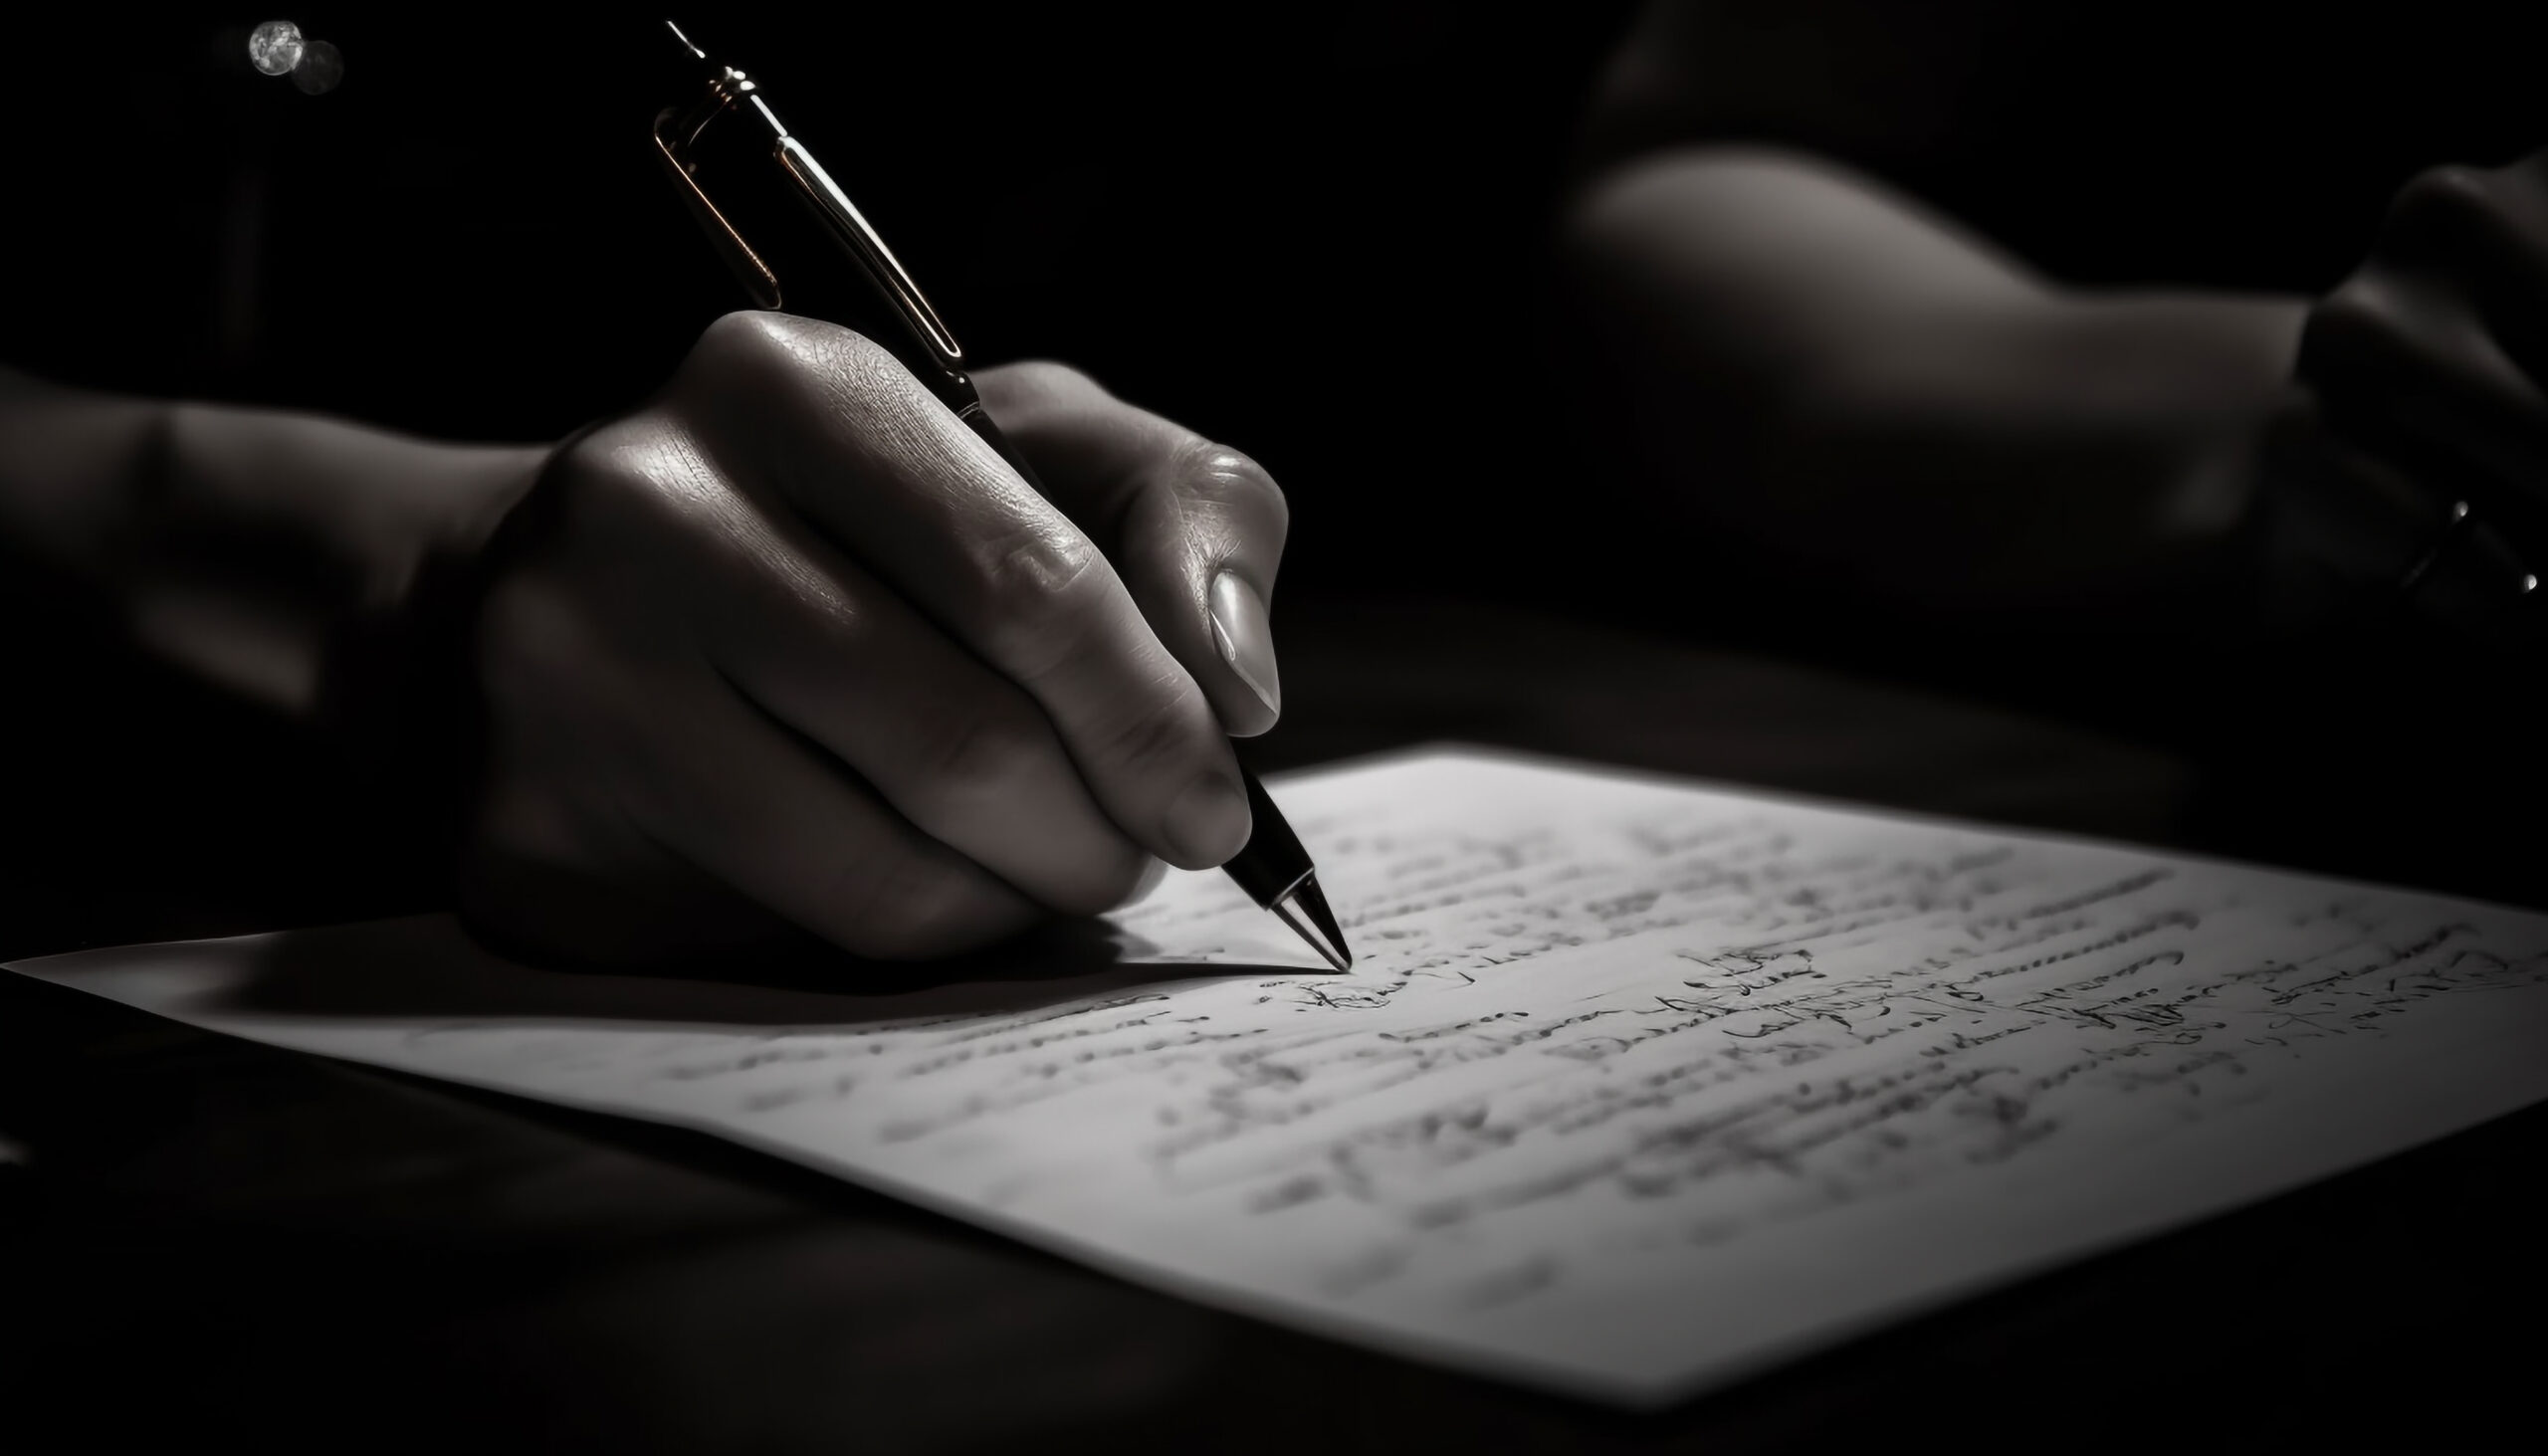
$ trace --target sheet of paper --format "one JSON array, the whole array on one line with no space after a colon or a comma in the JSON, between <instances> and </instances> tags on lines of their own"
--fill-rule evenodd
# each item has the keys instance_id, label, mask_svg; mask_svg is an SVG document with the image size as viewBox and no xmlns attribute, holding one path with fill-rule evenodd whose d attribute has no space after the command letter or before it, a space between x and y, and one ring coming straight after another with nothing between
<instances>
[{"instance_id":1,"label":"sheet of paper","mask_svg":"<svg viewBox=\"0 0 2548 1456\"><path fill-rule=\"evenodd\" d=\"M1181 876L1119 918L1113 946L957 986L874 995L551 974L494 960L442 920L80 953L15 967L192 1023L260 1040L573 1105L705 1128L1193 1297L1405 1352L1623 1403L1653 1404L1954 1295L2273 1192L2548 1097L2548 918L2140 851L1861 813L1480 754L1439 753L1366 763L1277 783L1362 956L1353 974L1331 975L1218 876Z\"/></svg>"}]
</instances>

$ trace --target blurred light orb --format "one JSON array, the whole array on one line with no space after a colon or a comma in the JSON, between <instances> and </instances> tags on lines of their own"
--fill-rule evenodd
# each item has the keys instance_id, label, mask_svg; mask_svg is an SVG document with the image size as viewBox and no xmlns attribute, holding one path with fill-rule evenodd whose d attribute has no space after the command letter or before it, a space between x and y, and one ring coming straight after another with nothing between
<instances>
[{"instance_id":1,"label":"blurred light orb","mask_svg":"<svg viewBox=\"0 0 2548 1456\"><path fill-rule=\"evenodd\" d=\"M313 96L321 95L333 90L343 78L343 62L338 48L324 40L308 44L291 73L294 84L304 93Z\"/></svg>"},{"instance_id":2,"label":"blurred light orb","mask_svg":"<svg viewBox=\"0 0 2548 1456\"><path fill-rule=\"evenodd\" d=\"M294 71L304 58L306 49L303 36L298 26L287 20L275 20L262 23L253 29L248 42L249 59L258 71L269 76L281 76Z\"/></svg>"}]
</instances>

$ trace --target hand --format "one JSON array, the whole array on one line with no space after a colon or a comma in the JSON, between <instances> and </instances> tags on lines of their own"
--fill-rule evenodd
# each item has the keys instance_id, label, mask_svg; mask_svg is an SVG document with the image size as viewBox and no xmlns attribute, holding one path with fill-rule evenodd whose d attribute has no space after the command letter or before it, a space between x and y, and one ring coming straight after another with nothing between
<instances>
[{"instance_id":1,"label":"hand","mask_svg":"<svg viewBox=\"0 0 2548 1456\"><path fill-rule=\"evenodd\" d=\"M814 936L861 956L929 958L981 946L1052 913L1092 915L1124 902L1163 861L1190 869L1218 864L1245 844L1250 822L1226 735L1270 728L1280 703L1266 610L1288 520L1281 492L1249 459L1115 399L1075 370L1037 362L981 371L984 404L1046 483L1040 498L881 348L847 329L786 315L744 312L713 324L655 402L574 442L551 462L487 588L474 645L484 732L462 867L462 905L478 928L538 952L605 964L650 965Z\"/></svg>"},{"instance_id":2,"label":"hand","mask_svg":"<svg viewBox=\"0 0 2548 1456\"><path fill-rule=\"evenodd\" d=\"M2526 593L2519 541L2535 552L2548 542L2548 152L2499 169L2444 167L2420 175L2396 197L2367 262L2312 309L2304 328L2291 408L2279 423L2284 457L2310 499L2280 502L2280 517L2299 523L2281 549L2313 557L2321 597L2352 589L2383 590L2412 576L2464 626ZM2457 540L2447 572L2421 570L2446 533ZM2476 523L2451 532L2452 507L2462 502Z\"/></svg>"}]
</instances>

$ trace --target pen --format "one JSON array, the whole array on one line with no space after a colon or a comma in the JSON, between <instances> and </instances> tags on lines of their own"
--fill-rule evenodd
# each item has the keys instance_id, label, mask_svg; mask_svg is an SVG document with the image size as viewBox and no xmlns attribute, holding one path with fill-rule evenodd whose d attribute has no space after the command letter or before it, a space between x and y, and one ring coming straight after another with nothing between
<instances>
[{"instance_id":1,"label":"pen","mask_svg":"<svg viewBox=\"0 0 2548 1456\"><path fill-rule=\"evenodd\" d=\"M689 108L664 109L654 123L654 140L665 168L708 237L758 307L817 316L875 312L825 291L838 266L799 268L801 257L778 257L745 241L744 226L767 243L779 238L749 212L753 189L711 196L699 177L705 146L741 139L744 152L768 162L775 188L812 219L838 255L846 255L865 287L866 303L881 307L893 326L881 341L956 416L1041 495L1041 481L985 411L964 366L962 349L902 265L846 193L773 112L756 83L732 67L715 63L668 20L671 37L708 73L707 94ZM1222 869L1262 909L1271 910L1338 971L1350 969L1353 957L1319 883L1314 863L1253 772L1242 763L1239 770L1252 821L1251 838ZM728 115L742 120L742 126L712 127Z\"/></svg>"}]
</instances>

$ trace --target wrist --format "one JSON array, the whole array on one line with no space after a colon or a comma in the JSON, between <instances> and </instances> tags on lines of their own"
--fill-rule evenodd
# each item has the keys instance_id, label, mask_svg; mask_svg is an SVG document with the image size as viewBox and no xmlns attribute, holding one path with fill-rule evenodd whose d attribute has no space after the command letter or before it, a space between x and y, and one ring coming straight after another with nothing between
<instances>
[{"instance_id":1,"label":"wrist","mask_svg":"<svg viewBox=\"0 0 2548 1456\"><path fill-rule=\"evenodd\" d=\"M367 552L370 578L361 599L334 621L328 634L315 726L367 784L395 796L441 801L452 787L458 759L457 733L469 693L468 642L492 551L531 497L551 450L543 446L432 446L417 447L396 479L378 482L379 551Z\"/></svg>"}]
</instances>

